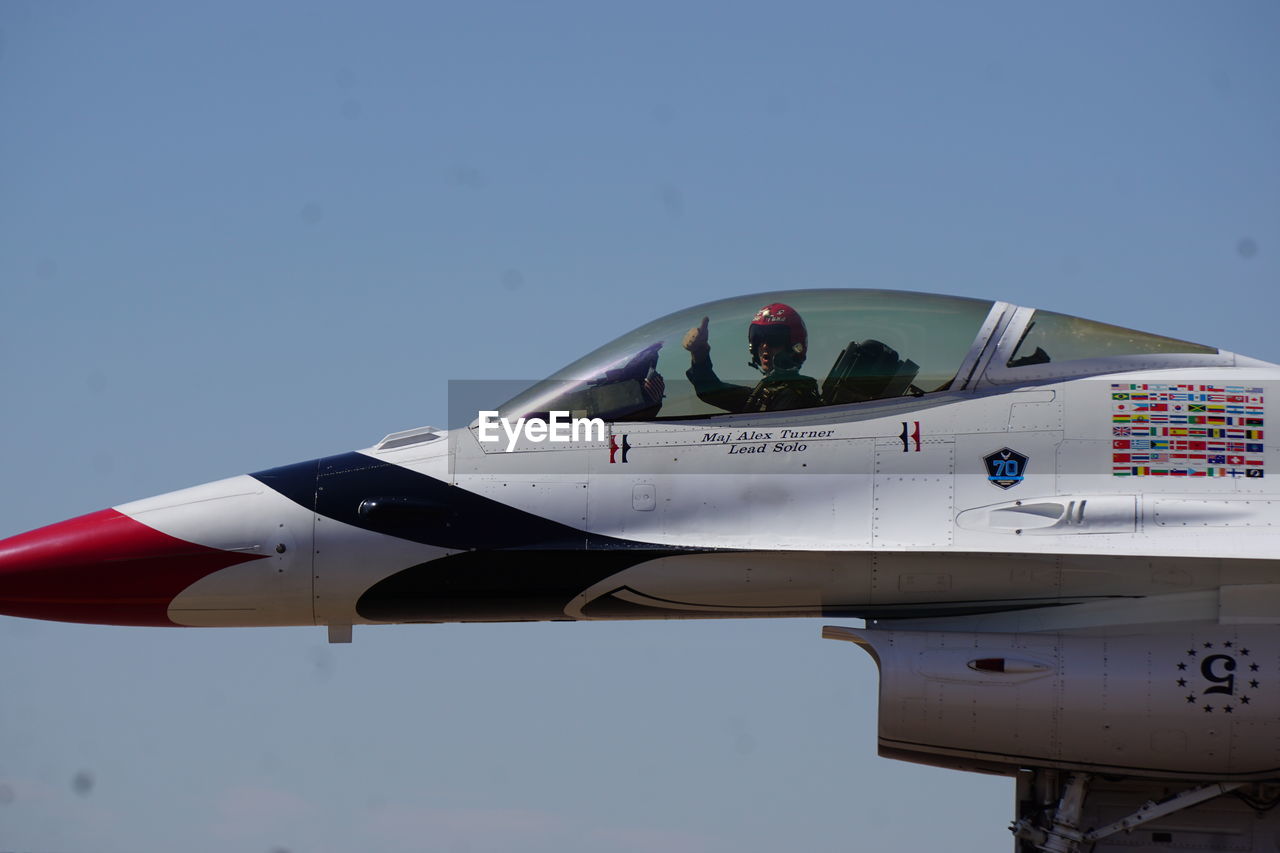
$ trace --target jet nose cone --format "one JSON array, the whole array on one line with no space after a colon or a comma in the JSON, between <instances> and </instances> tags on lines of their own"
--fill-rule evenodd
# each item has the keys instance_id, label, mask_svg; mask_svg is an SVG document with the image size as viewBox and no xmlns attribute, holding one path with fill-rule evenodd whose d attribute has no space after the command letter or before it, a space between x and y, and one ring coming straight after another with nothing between
<instances>
[{"instance_id":1,"label":"jet nose cone","mask_svg":"<svg viewBox=\"0 0 1280 853\"><path fill-rule=\"evenodd\" d=\"M61 621L126 625L174 625L166 613L170 600L189 585L222 568L259 557L199 545L162 533L118 511L108 509L0 540L0 614Z\"/></svg>"}]
</instances>

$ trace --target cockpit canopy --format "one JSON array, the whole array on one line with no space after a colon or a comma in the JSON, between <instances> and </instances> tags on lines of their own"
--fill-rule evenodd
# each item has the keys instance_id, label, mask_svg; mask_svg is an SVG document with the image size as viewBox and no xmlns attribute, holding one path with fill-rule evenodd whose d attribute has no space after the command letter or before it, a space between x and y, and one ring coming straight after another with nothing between
<instances>
[{"instance_id":1,"label":"cockpit canopy","mask_svg":"<svg viewBox=\"0 0 1280 853\"><path fill-rule=\"evenodd\" d=\"M685 419L717 415L835 406L896 398L918 397L965 386L991 336L1000 335L998 371L1006 381L1045 377L1047 365L1086 363L1126 356L1179 353L1217 355L1215 348L1043 311L1035 312L988 300L886 290L803 290L737 297L704 304L662 317L606 344L517 396L502 407L503 416L516 417L567 411L574 417L599 417L609 420Z\"/></svg>"}]
</instances>

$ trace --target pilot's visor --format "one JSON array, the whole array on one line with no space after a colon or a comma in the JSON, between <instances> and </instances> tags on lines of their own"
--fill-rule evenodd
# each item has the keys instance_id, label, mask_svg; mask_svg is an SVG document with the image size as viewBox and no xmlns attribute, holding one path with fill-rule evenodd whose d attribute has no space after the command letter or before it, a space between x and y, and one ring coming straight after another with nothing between
<instances>
[{"instance_id":1,"label":"pilot's visor","mask_svg":"<svg viewBox=\"0 0 1280 853\"><path fill-rule=\"evenodd\" d=\"M749 328L749 344L753 349L762 344L767 344L774 348L781 348L791 345L791 331L787 325L779 323L778 324L762 325L753 324Z\"/></svg>"}]
</instances>

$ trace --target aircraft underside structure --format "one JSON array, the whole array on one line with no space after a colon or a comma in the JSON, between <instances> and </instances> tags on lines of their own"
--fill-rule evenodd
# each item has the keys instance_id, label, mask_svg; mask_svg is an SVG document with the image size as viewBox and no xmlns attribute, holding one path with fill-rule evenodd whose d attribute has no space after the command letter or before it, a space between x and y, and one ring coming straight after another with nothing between
<instances>
[{"instance_id":1,"label":"aircraft underside structure","mask_svg":"<svg viewBox=\"0 0 1280 853\"><path fill-rule=\"evenodd\" d=\"M1016 777L1016 820L1012 827L1020 853L1045 850L1054 853L1131 853L1137 851L1200 850L1274 850L1280 826L1280 814L1273 810L1280 801L1280 783L1207 782L1194 784L1155 780L1102 778L1088 774L1039 769L1020 771Z\"/></svg>"}]
</instances>

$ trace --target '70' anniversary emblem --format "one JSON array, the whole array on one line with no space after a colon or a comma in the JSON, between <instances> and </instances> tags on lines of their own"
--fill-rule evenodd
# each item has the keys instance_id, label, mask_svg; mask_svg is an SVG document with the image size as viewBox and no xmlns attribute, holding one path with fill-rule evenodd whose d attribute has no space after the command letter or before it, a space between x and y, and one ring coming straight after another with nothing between
<instances>
[{"instance_id":1,"label":"'70' anniversary emblem","mask_svg":"<svg viewBox=\"0 0 1280 853\"><path fill-rule=\"evenodd\" d=\"M988 480L994 485L1006 490L1022 482L1028 461L1027 456L1009 448L1005 447L984 457L984 461L988 475Z\"/></svg>"}]
</instances>

